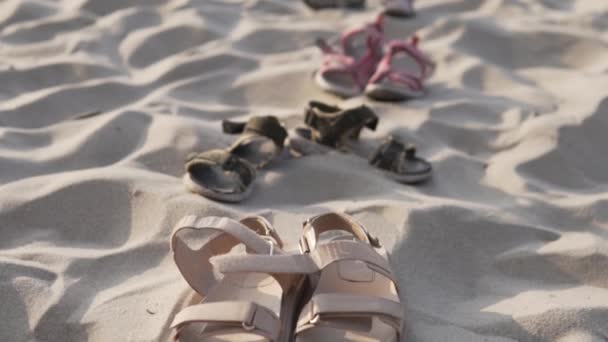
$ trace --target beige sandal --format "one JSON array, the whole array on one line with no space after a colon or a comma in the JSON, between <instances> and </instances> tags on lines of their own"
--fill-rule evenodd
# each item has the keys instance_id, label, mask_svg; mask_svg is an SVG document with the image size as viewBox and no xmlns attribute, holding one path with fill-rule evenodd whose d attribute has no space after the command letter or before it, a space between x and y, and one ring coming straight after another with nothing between
<instances>
[{"instance_id":1,"label":"beige sandal","mask_svg":"<svg viewBox=\"0 0 608 342\"><path fill-rule=\"evenodd\" d=\"M174 330L174 341L256 341L277 342L290 340L295 323L294 314L297 310L298 300L306 278L300 274L296 274L297 268L290 272L276 273L260 271L245 267L241 270L231 271L229 266L226 276L219 279L214 272L216 268L212 259L216 256L228 253L234 247L240 244L245 245L248 254L240 255L241 259L247 260L248 256L265 255L270 257L284 254L281 240L268 222L260 217L252 217L244 219L239 222L228 218L185 216L175 227L171 241L175 262L183 276L196 293L191 300L191 304L177 313L171 325ZM198 241L200 237L207 237L202 246L193 249L190 245Z\"/></svg>"},{"instance_id":2,"label":"beige sandal","mask_svg":"<svg viewBox=\"0 0 608 342\"><path fill-rule=\"evenodd\" d=\"M305 222L303 235L300 241L300 247L303 254L292 255L284 254L271 256L260 254L248 256L221 256L216 258L214 263L222 273L238 272L267 272L275 274L310 273L311 288L315 288L308 301L301 310L294 335L296 342L347 341L371 341L394 342L398 341L402 331L403 311L386 251L381 247L377 239L373 237L361 226L346 215L335 213L330 213L315 217ZM319 242L320 234L332 231L342 231L352 234L347 240L344 236Z\"/></svg>"},{"instance_id":3,"label":"beige sandal","mask_svg":"<svg viewBox=\"0 0 608 342\"><path fill-rule=\"evenodd\" d=\"M365 228L346 215L335 213L329 213L312 218L305 222L300 245L301 251L317 261L320 271L315 278L316 287L310 299L301 311L295 332L296 342L343 341L371 341L398 342L402 331L403 312L398 293L397 285L392 273L386 250L379 244L378 240L370 235ZM320 235L331 231L342 231L351 234L320 240Z\"/></svg>"}]
</instances>

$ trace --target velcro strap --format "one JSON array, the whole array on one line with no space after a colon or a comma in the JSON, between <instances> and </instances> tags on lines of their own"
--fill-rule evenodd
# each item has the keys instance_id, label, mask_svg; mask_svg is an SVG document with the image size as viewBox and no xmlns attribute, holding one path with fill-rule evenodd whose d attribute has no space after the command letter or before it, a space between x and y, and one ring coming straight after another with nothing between
<instances>
[{"instance_id":1,"label":"velcro strap","mask_svg":"<svg viewBox=\"0 0 608 342\"><path fill-rule=\"evenodd\" d=\"M216 149L200 153L194 153L189 155L185 165L186 171L190 172L194 167L207 166L205 167L214 166L220 166L222 169L239 173L248 167L244 161L225 150Z\"/></svg>"},{"instance_id":2,"label":"velcro strap","mask_svg":"<svg viewBox=\"0 0 608 342\"><path fill-rule=\"evenodd\" d=\"M378 117L368 106L362 105L360 106L346 111L344 116L342 118L337 124L341 124L343 120L346 127L359 126L364 126L372 130L376 129L378 122Z\"/></svg>"},{"instance_id":3,"label":"velcro strap","mask_svg":"<svg viewBox=\"0 0 608 342\"><path fill-rule=\"evenodd\" d=\"M318 246L308 254L280 255L275 256L265 255L224 255L212 258L211 262L221 273L254 272L273 274L309 274L318 272L333 263L343 260L353 260L365 262L372 270L381 274L394 282L394 278L388 261L370 246L362 242L344 241L333 241Z\"/></svg>"},{"instance_id":4,"label":"velcro strap","mask_svg":"<svg viewBox=\"0 0 608 342\"><path fill-rule=\"evenodd\" d=\"M337 147L341 142L347 138L357 138L359 133L364 126L372 130L376 129L378 122L378 118L374 112L368 107L364 105L358 107L336 112L332 111L328 113L326 108L317 105L311 102L305 118L306 124L315 129L318 133L318 142L328 146Z\"/></svg>"},{"instance_id":5,"label":"velcro strap","mask_svg":"<svg viewBox=\"0 0 608 342\"><path fill-rule=\"evenodd\" d=\"M327 104L320 101L312 100L308 104L305 115L305 123L312 128L316 128L316 120L318 116L323 114L318 114L322 112L325 116L333 114L339 114L341 108L336 106ZM320 117L319 120L326 120L326 117Z\"/></svg>"},{"instance_id":6,"label":"velcro strap","mask_svg":"<svg viewBox=\"0 0 608 342\"><path fill-rule=\"evenodd\" d=\"M358 241L337 240L318 245L309 254L315 265L321 270L333 263L343 260L363 261L373 270L383 275L394 282L394 277L392 273L390 265L387 259L376 251L371 245Z\"/></svg>"},{"instance_id":7,"label":"velcro strap","mask_svg":"<svg viewBox=\"0 0 608 342\"><path fill-rule=\"evenodd\" d=\"M178 313L172 322L171 327L179 329L186 324L195 323L214 323L205 327L201 334L208 335L208 327L214 334L221 333L227 329L241 328L247 332L265 336L274 341L278 338L280 331L280 322L274 313L252 302L228 301L204 303L187 307Z\"/></svg>"},{"instance_id":8,"label":"velcro strap","mask_svg":"<svg viewBox=\"0 0 608 342\"><path fill-rule=\"evenodd\" d=\"M238 163L238 160L227 151L218 149L207 151L200 153L191 153L187 158L185 166L187 171L190 171L191 168L198 166L202 164L209 166L215 165L220 166L225 169L229 169L233 167L235 163Z\"/></svg>"},{"instance_id":9,"label":"velcro strap","mask_svg":"<svg viewBox=\"0 0 608 342\"><path fill-rule=\"evenodd\" d=\"M205 179L197 179L198 177L197 169L215 167L221 167L224 171L234 172L238 177L238 184L241 189L247 188L253 181L255 177L255 169L245 161L233 155L229 152L224 150L212 150L201 153L188 155L185 165L186 172L188 172L193 179L203 184L205 183Z\"/></svg>"},{"instance_id":10,"label":"velcro strap","mask_svg":"<svg viewBox=\"0 0 608 342\"><path fill-rule=\"evenodd\" d=\"M403 309L400 303L386 298L352 294L332 293L316 294L305 306L301 311L297 326L297 331L301 331L306 329L320 321L333 318L358 317L369 317L376 316L386 323L393 326L399 333L403 318Z\"/></svg>"},{"instance_id":11,"label":"velcro strap","mask_svg":"<svg viewBox=\"0 0 608 342\"><path fill-rule=\"evenodd\" d=\"M212 258L211 262L218 271L222 273L253 272L275 274L311 274L319 271L320 269L316 263L307 254L275 255L248 254L246 255L223 255Z\"/></svg>"},{"instance_id":12,"label":"velcro strap","mask_svg":"<svg viewBox=\"0 0 608 342\"><path fill-rule=\"evenodd\" d=\"M396 171L401 164L406 159L411 159L415 157L415 148L411 145L406 147L404 144L396 140L391 137L377 148L377 150L373 154L369 161L370 164L382 169L387 170Z\"/></svg>"}]
</instances>

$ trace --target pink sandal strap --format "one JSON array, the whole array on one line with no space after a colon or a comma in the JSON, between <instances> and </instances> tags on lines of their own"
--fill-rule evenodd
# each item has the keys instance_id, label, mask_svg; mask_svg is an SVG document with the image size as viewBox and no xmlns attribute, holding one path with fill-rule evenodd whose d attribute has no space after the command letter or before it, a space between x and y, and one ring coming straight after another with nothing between
<instances>
[{"instance_id":1,"label":"pink sandal strap","mask_svg":"<svg viewBox=\"0 0 608 342\"><path fill-rule=\"evenodd\" d=\"M409 88L413 90L422 90L423 86L422 81L417 77L407 73L408 72L400 72L394 71L388 73L387 77L392 81L403 84Z\"/></svg>"},{"instance_id":2,"label":"pink sandal strap","mask_svg":"<svg viewBox=\"0 0 608 342\"><path fill-rule=\"evenodd\" d=\"M381 47L384 41L383 28L384 15L380 14L373 23L368 24L362 27L345 32L340 38L339 48L332 46L323 39L317 39L316 44L325 56L324 62L322 68L318 71L322 74L331 71L342 71L352 74L353 82L363 90L367 82L374 72L377 62L380 58L380 53ZM357 61L346 53L353 39L362 34L366 34L367 53Z\"/></svg>"},{"instance_id":3,"label":"pink sandal strap","mask_svg":"<svg viewBox=\"0 0 608 342\"><path fill-rule=\"evenodd\" d=\"M325 56L323 64L318 72L322 74L322 75L331 72L342 72L350 75L354 84L361 88L361 82L357 73L355 63L351 57L339 54L329 54Z\"/></svg>"},{"instance_id":4,"label":"pink sandal strap","mask_svg":"<svg viewBox=\"0 0 608 342\"><path fill-rule=\"evenodd\" d=\"M434 72L435 64L419 50L417 46L419 41L418 37L414 36L410 42L394 41L389 44L389 50L378 66L375 73L370 79L369 83L379 83L386 78L397 83L404 85L410 89L419 91L423 89L423 85L422 81L430 76ZM413 59L419 67L419 74L415 75L408 71L404 70L395 70L392 65L392 60L397 53L405 53Z\"/></svg>"},{"instance_id":5,"label":"pink sandal strap","mask_svg":"<svg viewBox=\"0 0 608 342\"><path fill-rule=\"evenodd\" d=\"M419 40L419 36L414 36L409 43L401 41L394 42L394 48L397 52L402 51L406 53L412 57L416 61L420 67L421 71L421 78L425 79L431 76L434 71L435 67L435 63L418 48Z\"/></svg>"},{"instance_id":6,"label":"pink sandal strap","mask_svg":"<svg viewBox=\"0 0 608 342\"><path fill-rule=\"evenodd\" d=\"M345 51L347 50L351 40L358 35L362 33L367 33L369 43L369 38L376 40L374 43L382 44L384 39L383 30L384 14L379 14L374 22L361 27L356 29L353 29L344 33L341 37L340 41L342 50Z\"/></svg>"}]
</instances>

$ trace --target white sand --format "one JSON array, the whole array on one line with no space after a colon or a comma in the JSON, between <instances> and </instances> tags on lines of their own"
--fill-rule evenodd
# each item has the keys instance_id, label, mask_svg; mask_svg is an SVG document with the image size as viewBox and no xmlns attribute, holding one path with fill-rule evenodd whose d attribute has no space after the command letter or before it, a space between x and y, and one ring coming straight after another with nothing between
<instances>
[{"instance_id":1,"label":"white sand","mask_svg":"<svg viewBox=\"0 0 608 342\"><path fill-rule=\"evenodd\" d=\"M420 152L435 164L434 180L423 186L409 188L379 176L359 157L335 154L284 161L261 174L251 198L238 205L223 205L186 192L182 185L183 160L188 153L226 145L234 138L222 135L219 122L225 118L243 119L252 114L275 114L293 124L300 120L302 106L310 99L338 101L316 89L310 77L320 59L312 40L373 19L375 9L351 13L332 11L315 14L296 1L278 0L240 1L182 0L166 1L82 0L0 0L0 327L0 341L165 341L170 320L188 290L169 256L168 237L173 224L184 214L239 216L264 212L289 242L296 242L303 218L329 209L351 211L391 249L407 311L408 341L548 341L608 341L608 105L608 3L598 0L419 0L416 19L388 22L388 32L397 38L419 31L423 46L439 64L427 98L400 104L371 103L382 119L378 131L364 136L369 144L393 133L418 144Z\"/></svg>"}]
</instances>

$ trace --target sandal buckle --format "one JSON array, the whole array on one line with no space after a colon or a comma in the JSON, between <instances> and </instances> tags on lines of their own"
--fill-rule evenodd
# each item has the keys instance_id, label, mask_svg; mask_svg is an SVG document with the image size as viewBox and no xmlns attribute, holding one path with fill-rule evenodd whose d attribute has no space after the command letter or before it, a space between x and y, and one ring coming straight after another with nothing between
<instances>
[{"instance_id":1,"label":"sandal buckle","mask_svg":"<svg viewBox=\"0 0 608 342\"><path fill-rule=\"evenodd\" d=\"M252 331L256 329L255 325L254 323L257 309L255 308L252 310L251 310L248 318L246 322L242 322L241 324L243 329L247 331Z\"/></svg>"},{"instance_id":2,"label":"sandal buckle","mask_svg":"<svg viewBox=\"0 0 608 342\"><path fill-rule=\"evenodd\" d=\"M249 323L243 322L242 324L242 328L247 331L251 331L255 330L255 326L251 325L247 324Z\"/></svg>"},{"instance_id":3,"label":"sandal buckle","mask_svg":"<svg viewBox=\"0 0 608 342\"><path fill-rule=\"evenodd\" d=\"M375 247L373 248L378 248L382 247L382 246L378 238L370 233L368 230L363 227L362 227L371 246Z\"/></svg>"},{"instance_id":4,"label":"sandal buckle","mask_svg":"<svg viewBox=\"0 0 608 342\"><path fill-rule=\"evenodd\" d=\"M367 235L371 245L376 248L379 248L383 246L380 243L378 238L368 233Z\"/></svg>"},{"instance_id":5,"label":"sandal buckle","mask_svg":"<svg viewBox=\"0 0 608 342\"><path fill-rule=\"evenodd\" d=\"M306 239L303 235L299 240L299 249L302 254L307 254L311 252L310 248Z\"/></svg>"},{"instance_id":6,"label":"sandal buckle","mask_svg":"<svg viewBox=\"0 0 608 342\"><path fill-rule=\"evenodd\" d=\"M270 248L269 254L270 256L274 255L274 251L276 243L276 241L270 236L262 236L262 240L263 239L269 244Z\"/></svg>"}]
</instances>

